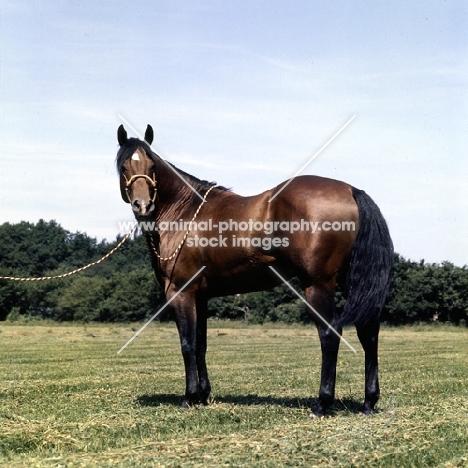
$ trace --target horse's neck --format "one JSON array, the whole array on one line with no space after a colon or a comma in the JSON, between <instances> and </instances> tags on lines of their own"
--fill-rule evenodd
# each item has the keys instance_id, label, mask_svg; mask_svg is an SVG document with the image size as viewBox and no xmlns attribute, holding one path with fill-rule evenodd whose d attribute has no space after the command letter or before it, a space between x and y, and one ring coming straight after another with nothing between
<instances>
[{"instance_id":1,"label":"horse's neck","mask_svg":"<svg viewBox=\"0 0 468 468\"><path fill-rule=\"evenodd\" d=\"M159 235L155 232L145 232L145 239L147 248L153 268L156 269L158 264L157 252L159 248Z\"/></svg>"},{"instance_id":2,"label":"horse's neck","mask_svg":"<svg viewBox=\"0 0 468 468\"><path fill-rule=\"evenodd\" d=\"M190 218L197 208L197 202L198 198L191 188L166 167L162 174L157 177L162 181L158 189L157 210L156 220L159 222L166 221L176 221L180 219Z\"/></svg>"},{"instance_id":3,"label":"horse's neck","mask_svg":"<svg viewBox=\"0 0 468 468\"><path fill-rule=\"evenodd\" d=\"M146 242L153 268L158 269L161 261L171 260L177 253L183 244L190 229L191 223L197 212L197 207L192 194L186 191L193 192L189 189L183 191L182 188L178 191L163 191L160 195L155 221L157 230L145 232Z\"/></svg>"}]
</instances>

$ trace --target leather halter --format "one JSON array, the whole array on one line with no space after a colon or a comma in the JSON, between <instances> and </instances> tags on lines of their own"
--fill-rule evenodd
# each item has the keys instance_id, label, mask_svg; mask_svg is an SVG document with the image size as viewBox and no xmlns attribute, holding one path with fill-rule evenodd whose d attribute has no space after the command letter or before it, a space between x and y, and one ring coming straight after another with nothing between
<instances>
[{"instance_id":1,"label":"leather halter","mask_svg":"<svg viewBox=\"0 0 468 468\"><path fill-rule=\"evenodd\" d=\"M157 189L156 187L157 183L155 178L155 174L153 173L151 178L144 174L137 174L132 176L128 180L124 173L123 175L125 179L125 190L129 203L131 203L130 192L130 187L137 179L141 178L145 179L147 183L153 190L153 195L151 199L150 199L152 203L154 203L157 195Z\"/></svg>"}]
</instances>

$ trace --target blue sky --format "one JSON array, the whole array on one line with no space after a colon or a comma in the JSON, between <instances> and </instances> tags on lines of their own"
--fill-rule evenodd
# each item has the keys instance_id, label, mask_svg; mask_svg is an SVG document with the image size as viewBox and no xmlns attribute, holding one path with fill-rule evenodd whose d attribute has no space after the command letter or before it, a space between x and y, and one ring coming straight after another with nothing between
<instances>
[{"instance_id":1,"label":"blue sky","mask_svg":"<svg viewBox=\"0 0 468 468\"><path fill-rule=\"evenodd\" d=\"M120 114L142 132L150 122L155 130L154 146L161 155L189 173L227 186L244 195L259 193L290 177L353 115L357 117L335 141L303 172L341 179L370 193L388 220L396 250L407 258L432 262L450 261L460 266L468 263L468 5L462 1L389 2L371 1L169 1L99 2L2 0L0 12L0 223L54 219L66 229L113 240L118 233L118 222L132 219L131 209L121 201L114 164L117 147L116 133Z\"/></svg>"}]
</instances>

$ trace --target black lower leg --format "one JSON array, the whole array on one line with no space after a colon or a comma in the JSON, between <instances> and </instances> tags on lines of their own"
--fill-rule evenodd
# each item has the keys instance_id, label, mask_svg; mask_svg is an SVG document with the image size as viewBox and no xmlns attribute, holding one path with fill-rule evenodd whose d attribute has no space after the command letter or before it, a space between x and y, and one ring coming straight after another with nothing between
<instances>
[{"instance_id":1,"label":"black lower leg","mask_svg":"<svg viewBox=\"0 0 468 468\"><path fill-rule=\"evenodd\" d=\"M196 356L197 346L197 321L195 307L195 301L192 302L191 298L180 294L173 303L181 346L181 350L184 362L186 382L186 389L184 398L182 402L182 407L188 407L199 402L199 386L197 368L197 360Z\"/></svg>"},{"instance_id":2,"label":"black lower leg","mask_svg":"<svg viewBox=\"0 0 468 468\"><path fill-rule=\"evenodd\" d=\"M211 391L211 389L206 362L207 338L207 326L206 307L201 303L197 308L198 319L197 322L197 341L196 358L198 375L199 385L199 402L206 405Z\"/></svg>"},{"instance_id":3,"label":"black lower leg","mask_svg":"<svg viewBox=\"0 0 468 468\"><path fill-rule=\"evenodd\" d=\"M323 416L328 408L331 406L334 400L335 393L336 371L337 358L340 341L339 337L332 331L328 325L320 324L318 328L321 345L322 355L321 381L319 393L319 401L313 410L313 413L318 416ZM341 334L341 329L339 329L337 333Z\"/></svg>"},{"instance_id":4,"label":"black lower leg","mask_svg":"<svg viewBox=\"0 0 468 468\"><path fill-rule=\"evenodd\" d=\"M380 396L379 380L378 375L378 345L379 323L373 323L362 326L356 326L359 339L363 347L365 354L365 400L360 410L363 413L367 415L371 414Z\"/></svg>"}]
</instances>

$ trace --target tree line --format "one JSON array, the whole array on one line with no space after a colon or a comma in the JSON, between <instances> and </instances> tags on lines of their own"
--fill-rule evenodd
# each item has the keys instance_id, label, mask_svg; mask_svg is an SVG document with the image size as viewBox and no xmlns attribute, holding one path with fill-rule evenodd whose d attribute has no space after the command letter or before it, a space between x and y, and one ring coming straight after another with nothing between
<instances>
[{"instance_id":1,"label":"tree line","mask_svg":"<svg viewBox=\"0 0 468 468\"><path fill-rule=\"evenodd\" d=\"M145 320L154 314L166 301L152 271L143 235L128 241L115 253L105 261L81 273L61 279L30 282L19 282L0 280L0 320L33 319L47 318L58 321L103 322L129 322ZM468 321L468 267L455 267L452 263L428 264L423 261L413 262L395 253L392 286L383 312L382 321L391 325L438 321L466 325ZM55 222L41 220L35 224L27 222L0 225L0 276L36 277L58 275L82 266L98 259L114 248L121 239L117 237L115 241L98 241L84 233L71 233ZM312 318L308 310L285 284L270 290L211 299L209 303L209 314L220 319L243 320L249 323L280 322L310 322ZM337 308L343 307L344 299L339 291L336 296ZM168 320L172 318L169 310L159 320ZM293 279L291 284L301 292L298 280Z\"/></svg>"}]
</instances>

